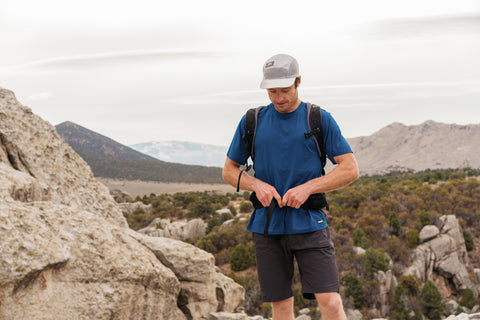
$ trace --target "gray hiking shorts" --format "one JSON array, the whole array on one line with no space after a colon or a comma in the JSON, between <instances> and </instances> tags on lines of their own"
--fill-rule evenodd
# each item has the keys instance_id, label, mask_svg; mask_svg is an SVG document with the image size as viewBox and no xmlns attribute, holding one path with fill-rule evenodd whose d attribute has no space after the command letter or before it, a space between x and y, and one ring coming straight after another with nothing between
<instances>
[{"instance_id":1,"label":"gray hiking shorts","mask_svg":"<svg viewBox=\"0 0 480 320\"><path fill-rule=\"evenodd\" d=\"M310 233L287 235L267 235L254 233L253 238L255 249L261 299L266 302L274 302L283 300L293 296L292 283L294 272L294 257L297 262L301 280L303 296L308 299L315 299L314 293L339 292L339 280L334 247L330 237L330 232L327 228Z\"/></svg>"}]
</instances>

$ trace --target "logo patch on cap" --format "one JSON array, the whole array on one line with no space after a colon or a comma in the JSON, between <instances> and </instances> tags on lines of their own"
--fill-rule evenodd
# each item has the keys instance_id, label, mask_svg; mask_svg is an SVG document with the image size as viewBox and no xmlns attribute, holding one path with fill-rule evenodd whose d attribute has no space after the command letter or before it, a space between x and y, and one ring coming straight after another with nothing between
<instances>
[{"instance_id":1,"label":"logo patch on cap","mask_svg":"<svg viewBox=\"0 0 480 320\"><path fill-rule=\"evenodd\" d=\"M266 63L265 68L268 68L274 65L274 61L269 61L271 62Z\"/></svg>"}]
</instances>

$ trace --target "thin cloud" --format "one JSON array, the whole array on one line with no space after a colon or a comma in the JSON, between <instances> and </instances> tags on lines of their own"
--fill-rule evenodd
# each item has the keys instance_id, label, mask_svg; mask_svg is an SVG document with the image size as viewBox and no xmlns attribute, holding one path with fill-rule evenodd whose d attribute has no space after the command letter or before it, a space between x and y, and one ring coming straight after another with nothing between
<instances>
[{"instance_id":1,"label":"thin cloud","mask_svg":"<svg viewBox=\"0 0 480 320\"><path fill-rule=\"evenodd\" d=\"M53 96L53 93L51 92L43 92L39 93L33 94L27 97L26 100L32 101L47 100Z\"/></svg>"},{"instance_id":2,"label":"thin cloud","mask_svg":"<svg viewBox=\"0 0 480 320\"><path fill-rule=\"evenodd\" d=\"M64 57L58 57L36 61L29 63L13 66L6 69L11 70L25 69L64 68L83 68L87 67L94 68L104 65L118 64L151 60L159 60L189 58L208 58L218 56L218 54L214 54L210 52L203 51L183 50L135 50L133 51L127 51L111 52L83 55L79 55Z\"/></svg>"},{"instance_id":3,"label":"thin cloud","mask_svg":"<svg viewBox=\"0 0 480 320\"><path fill-rule=\"evenodd\" d=\"M337 85L304 87L305 94L319 96L329 98L335 98L339 93L342 100L354 100L361 96L366 95L370 97L381 97L386 101L418 95L424 98L427 96L447 96L456 95L460 96L468 94L480 94L480 81L472 80L474 81L447 81L425 82L386 83L355 84L345 85ZM344 92L348 92L347 96Z\"/></svg>"},{"instance_id":4,"label":"thin cloud","mask_svg":"<svg viewBox=\"0 0 480 320\"><path fill-rule=\"evenodd\" d=\"M472 14L445 15L425 17L396 19L374 22L367 32L371 35L376 35L381 37L402 36L413 36L436 35L450 34L452 33L459 34L480 33L480 13L476 13Z\"/></svg>"},{"instance_id":5,"label":"thin cloud","mask_svg":"<svg viewBox=\"0 0 480 320\"><path fill-rule=\"evenodd\" d=\"M433 81L431 82L403 82L381 83L375 83L355 84L335 85L315 86L303 87L303 90L308 91L312 91L322 89L341 89L364 88L401 87L441 87L464 86L480 86L480 81Z\"/></svg>"},{"instance_id":6,"label":"thin cloud","mask_svg":"<svg viewBox=\"0 0 480 320\"><path fill-rule=\"evenodd\" d=\"M379 99L383 101L395 100L413 95L438 95L442 96L457 95L463 95L466 93L480 93L480 81L435 81L431 82L407 82L385 83L348 84L340 85L308 86L300 87L300 97L314 97L320 101L329 100L337 100L353 102L366 98L375 100ZM252 105L267 100L266 94L264 90L258 89L253 90L241 90L219 93L169 98L162 99L162 102L167 104L172 103L180 105L216 104L231 105Z\"/></svg>"}]
</instances>

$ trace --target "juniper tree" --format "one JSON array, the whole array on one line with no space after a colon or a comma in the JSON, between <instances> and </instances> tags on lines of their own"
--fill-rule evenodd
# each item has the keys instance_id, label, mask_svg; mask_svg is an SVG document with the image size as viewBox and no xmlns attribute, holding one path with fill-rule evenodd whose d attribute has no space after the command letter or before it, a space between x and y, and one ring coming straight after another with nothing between
<instances>
[{"instance_id":1,"label":"juniper tree","mask_svg":"<svg viewBox=\"0 0 480 320\"><path fill-rule=\"evenodd\" d=\"M442 302L442 298L440 293L436 286L429 279L425 284L421 292L420 297L421 305L423 309L423 313L430 319L440 319L442 313L444 308Z\"/></svg>"}]
</instances>

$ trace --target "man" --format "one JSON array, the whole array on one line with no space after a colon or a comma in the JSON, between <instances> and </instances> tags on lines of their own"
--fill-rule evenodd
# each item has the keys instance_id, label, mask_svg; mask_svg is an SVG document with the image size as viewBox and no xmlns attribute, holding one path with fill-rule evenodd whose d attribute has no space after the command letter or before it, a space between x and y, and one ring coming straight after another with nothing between
<instances>
[{"instance_id":1,"label":"man","mask_svg":"<svg viewBox=\"0 0 480 320\"><path fill-rule=\"evenodd\" d=\"M247 227L253 234L262 300L272 303L273 320L294 320L294 300L291 287L294 267L294 256L297 261L301 278L303 295L307 298L317 300L324 319L346 319L339 293L339 282L334 250L324 213L320 210L305 209L301 206L311 195L341 188L357 179L359 174L357 164L350 147L342 135L338 126L329 113L321 110L325 151L330 160L338 166L322 177L322 166L313 136L307 137L304 133L309 132L306 105L298 96L298 87L301 82L297 60L288 55L281 54L271 57L263 66L263 80L260 87L266 89L271 103L258 113L257 127L254 142L254 161L255 177L250 176L241 171L240 165L245 163L245 143L242 138L245 134L245 116L241 119L227 154L227 158L223 170L223 177L225 181L235 187L254 192L264 208L254 209ZM274 206L276 200L276 205L267 224L267 210L272 202Z\"/></svg>"}]
</instances>

